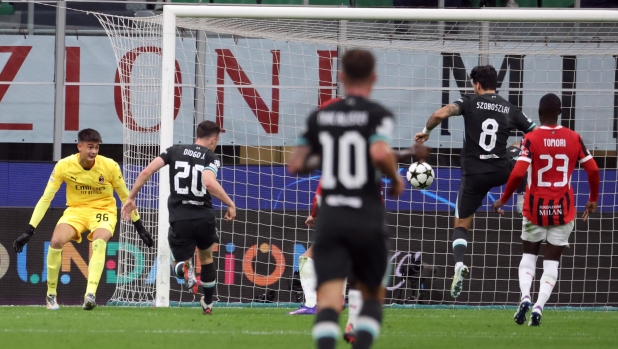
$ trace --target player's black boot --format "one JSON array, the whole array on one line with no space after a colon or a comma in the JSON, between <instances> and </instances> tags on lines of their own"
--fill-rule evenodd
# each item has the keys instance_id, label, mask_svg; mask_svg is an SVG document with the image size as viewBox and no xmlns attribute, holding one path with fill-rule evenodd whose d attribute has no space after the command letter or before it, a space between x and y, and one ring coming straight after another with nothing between
<instances>
[{"instance_id":1,"label":"player's black boot","mask_svg":"<svg viewBox=\"0 0 618 349\"><path fill-rule=\"evenodd\" d=\"M521 301L518 307L518 309L514 315L514 321L519 325L523 325L526 321L526 314L529 309L530 309L531 305L530 298L526 295Z\"/></svg>"}]
</instances>

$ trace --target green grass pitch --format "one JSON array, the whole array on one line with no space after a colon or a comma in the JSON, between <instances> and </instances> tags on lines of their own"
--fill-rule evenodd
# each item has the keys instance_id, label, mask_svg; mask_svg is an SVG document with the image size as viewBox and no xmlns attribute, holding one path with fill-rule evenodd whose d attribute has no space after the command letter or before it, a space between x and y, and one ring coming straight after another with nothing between
<instances>
[{"instance_id":1,"label":"green grass pitch","mask_svg":"<svg viewBox=\"0 0 618 349\"><path fill-rule=\"evenodd\" d=\"M143 308L99 307L89 313L78 307L63 307L57 311L49 311L42 307L0 307L0 341L2 348L114 348L248 348L252 349L315 348L310 333L314 316L286 316L287 308L215 308L214 315L204 316L199 308ZM517 326L512 320L513 310L465 309L386 309L382 332L373 348L478 348L482 349L519 348L565 349L570 348L618 348L618 312L545 310L542 327ZM350 348L341 339L337 348ZM346 311L340 319L343 327Z\"/></svg>"}]
</instances>

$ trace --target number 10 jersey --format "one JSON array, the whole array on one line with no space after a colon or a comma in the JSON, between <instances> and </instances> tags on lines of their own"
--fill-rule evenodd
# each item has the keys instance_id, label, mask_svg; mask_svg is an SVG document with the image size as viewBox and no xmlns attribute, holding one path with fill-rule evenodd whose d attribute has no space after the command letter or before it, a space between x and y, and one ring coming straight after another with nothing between
<instances>
[{"instance_id":1,"label":"number 10 jersey","mask_svg":"<svg viewBox=\"0 0 618 349\"><path fill-rule=\"evenodd\" d=\"M170 187L170 195L168 199L169 221L173 222L177 221L210 217L214 217L214 210L212 204L212 199L206 188L203 184L202 175L203 171L213 171L216 177L221 166L220 157L208 148L195 144L190 145L175 145L165 150L160 156L169 167Z\"/></svg>"},{"instance_id":2,"label":"number 10 jersey","mask_svg":"<svg viewBox=\"0 0 618 349\"><path fill-rule=\"evenodd\" d=\"M371 144L376 141L390 141L394 125L393 114L382 106L365 98L357 96L349 96L344 99L329 105L313 113L308 117L306 130L299 140L300 144L308 145L311 149L311 153L321 155L321 168L322 172L321 181L323 202L325 207L347 207L357 209L375 208L376 212L383 211L381 192L381 173L372 164L369 152Z\"/></svg>"}]
</instances>

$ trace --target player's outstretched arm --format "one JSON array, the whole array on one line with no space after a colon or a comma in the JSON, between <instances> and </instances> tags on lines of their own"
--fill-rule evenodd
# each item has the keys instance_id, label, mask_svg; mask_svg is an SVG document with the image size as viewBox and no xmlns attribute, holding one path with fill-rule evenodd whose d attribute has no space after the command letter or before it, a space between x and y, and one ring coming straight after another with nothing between
<instances>
[{"instance_id":1,"label":"player's outstretched arm","mask_svg":"<svg viewBox=\"0 0 618 349\"><path fill-rule=\"evenodd\" d=\"M233 220L236 215L236 207L234 203L225 191L223 187L219 183L216 178L216 174L212 171L208 170L204 170L202 174L203 183L206 188L210 194L220 200L227 205L227 211L224 217L227 220Z\"/></svg>"},{"instance_id":2,"label":"player's outstretched arm","mask_svg":"<svg viewBox=\"0 0 618 349\"><path fill-rule=\"evenodd\" d=\"M61 167L57 163L52 173L42 196L35 207L28 227L25 232L20 235L15 241L13 245L15 252L20 253L23 249L23 248L33 235L37 226L43 218L45 214L62 183Z\"/></svg>"},{"instance_id":3,"label":"player's outstretched arm","mask_svg":"<svg viewBox=\"0 0 618 349\"><path fill-rule=\"evenodd\" d=\"M418 143L417 143L406 149L400 150L392 150L398 162L399 161L403 161L412 157L414 157L420 160L425 160L429 157L430 153L430 148Z\"/></svg>"},{"instance_id":4,"label":"player's outstretched arm","mask_svg":"<svg viewBox=\"0 0 618 349\"><path fill-rule=\"evenodd\" d=\"M123 219L127 221L131 219L133 212L137 209L135 201L137 195L143 186L146 184L153 174L166 165L164 161L161 157L157 157L139 174L129 194L124 198L119 194L120 199L123 201L123 206L121 212Z\"/></svg>"},{"instance_id":5,"label":"player's outstretched arm","mask_svg":"<svg viewBox=\"0 0 618 349\"><path fill-rule=\"evenodd\" d=\"M319 168L320 162L320 157L316 155L311 155L311 147L304 145L295 147L288 161L288 171L292 174L306 174L311 172Z\"/></svg>"},{"instance_id":6,"label":"player's outstretched arm","mask_svg":"<svg viewBox=\"0 0 618 349\"><path fill-rule=\"evenodd\" d=\"M403 191L403 182L398 173L397 161L392 149L390 147L385 141L374 141L370 147L370 156L374 165L379 168L384 175L391 179L391 185L389 194L395 197L399 196Z\"/></svg>"},{"instance_id":7,"label":"player's outstretched arm","mask_svg":"<svg viewBox=\"0 0 618 349\"><path fill-rule=\"evenodd\" d=\"M598 166L593 158L589 158L588 160L582 163L582 167L583 167L587 174L590 191L590 196L585 208L582 218L585 222L588 219L589 215L595 212L597 208L597 204L599 192L600 178L600 174Z\"/></svg>"},{"instance_id":8,"label":"player's outstretched arm","mask_svg":"<svg viewBox=\"0 0 618 349\"><path fill-rule=\"evenodd\" d=\"M416 134L414 138L416 142L423 143L428 140L431 132L434 128L441 124L444 119L461 114L460 107L455 104L449 104L434 112L430 117L426 124L425 128L420 132Z\"/></svg>"}]
</instances>

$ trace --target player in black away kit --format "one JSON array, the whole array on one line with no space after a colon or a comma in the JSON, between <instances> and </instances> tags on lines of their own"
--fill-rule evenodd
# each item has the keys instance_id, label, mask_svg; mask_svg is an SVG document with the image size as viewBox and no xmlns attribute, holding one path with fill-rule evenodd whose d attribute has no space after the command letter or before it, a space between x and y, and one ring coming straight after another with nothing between
<instances>
[{"instance_id":1,"label":"player in black away kit","mask_svg":"<svg viewBox=\"0 0 618 349\"><path fill-rule=\"evenodd\" d=\"M474 214L491 188L501 186L507 182L512 166L507 151L507 142L511 131L517 129L526 133L538 127L518 108L496 94L497 74L493 65L475 67L470 74L474 88L474 95L465 95L453 103L445 106L432 114L423 131L415 135L415 141L422 143L428 140L430 132L449 116L463 115L465 124L465 137L461 157L462 176L457 197L453 237L453 253L455 261L455 273L450 290L452 297L458 297L461 292L463 280L469 273L468 267L463 263L467 245L467 236Z\"/></svg>"},{"instance_id":2,"label":"player in black away kit","mask_svg":"<svg viewBox=\"0 0 618 349\"><path fill-rule=\"evenodd\" d=\"M392 112L368 99L376 78L374 70L375 59L370 52L362 50L348 50L342 59L343 71L339 73L346 92L345 98L311 114L307 120L307 127L290 159L288 168L291 173L306 173L316 168L321 167L322 204L316 226L316 236L314 246L314 260L317 277L317 314L312 333L319 349L334 348L340 332L338 322L344 280L349 274L353 275L363 295L364 301L355 328L356 339L352 348L369 348L379 331L382 318L382 304L385 292L384 283L388 259L388 235L385 223L386 212L382 202L380 187L381 183L380 172L391 179L390 195L397 196L403 191L402 180L397 171L397 163L395 154L388 144L394 125Z\"/></svg>"},{"instance_id":3,"label":"player in black away kit","mask_svg":"<svg viewBox=\"0 0 618 349\"><path fill-rule=\"evenodd\" d=\"M237 214L234 203L216 179L221 163L220 157L214 151L218 143L221 130L217 124L211 121L204 121L198 125L195 143L190 145L175 145L165 150L140 173L122 209L123 218L129 217L130 213L136 208L135 199L140 190L153 174L166 165L169 165L170 193L168 204L170 228L168 238L174 261L173 265L176 276L185 279L188 287L197 293L197 282L191 261L197 245L199 259L201 264L201 283L204 294L200 301L204 314L210 314L212 310L213 296L216 283L216 272L212 255L214 243L219 242L216 225L215 212L212 205L211 194L228 206L224 219L233 220Z\"/></svg>"}]
</instances>

